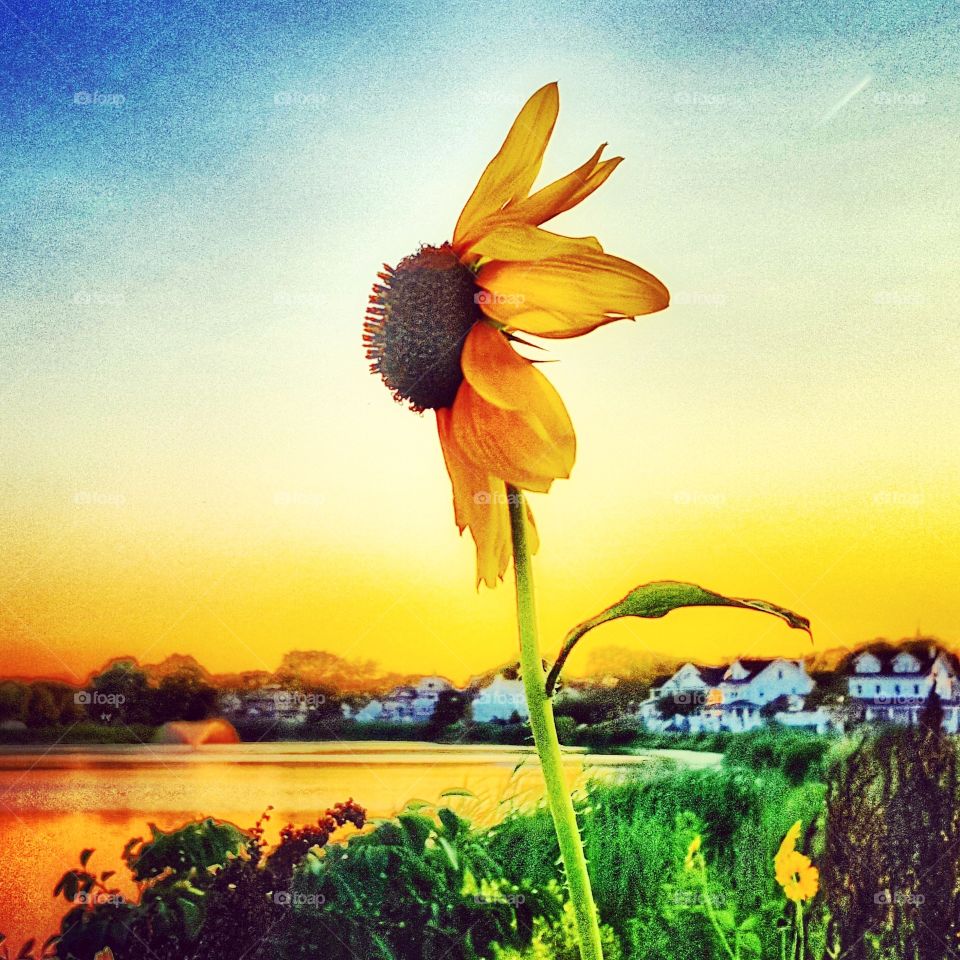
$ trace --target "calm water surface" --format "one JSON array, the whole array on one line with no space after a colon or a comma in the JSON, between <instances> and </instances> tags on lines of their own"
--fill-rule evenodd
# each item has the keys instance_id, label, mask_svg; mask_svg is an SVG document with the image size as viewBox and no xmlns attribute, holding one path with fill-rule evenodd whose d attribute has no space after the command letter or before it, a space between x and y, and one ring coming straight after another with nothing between
<instances>
[{"instance_id":1,"label":"calm water surface","mask_svg":"<svg viewBox=\"0 0 960 960\"><path fill-rule=\"evenodd\" d=\"M126 876L120 855L128 838L148 835L150 822L165 830L200 816L215 816L248 828L270 804L274 807L268 838L272 840L284 824L314 822L323 809L352 797L374 816L391 816L413 798L436 802L447 789L466 789L476 796L446 801L477 822L493 821L511 805L525 805L540 797L542 782L536 757L524 748L485 746L440 746L412 743L363 742L359 743L286 743L222 745L193 748L180 746L4 748L0 751L0 926L18 949L21 941L34 935L42 940L57 929L67 904L52 899L52 888L65 870L77 865L81 849L95 847L89 866L96 871L117 870L114 880L128 897L135 893L132 883L117 880ZM615 778L644 758L602 757L568 754L568 775L572 787L592 776Z\"/></svg>"}]
</instances>

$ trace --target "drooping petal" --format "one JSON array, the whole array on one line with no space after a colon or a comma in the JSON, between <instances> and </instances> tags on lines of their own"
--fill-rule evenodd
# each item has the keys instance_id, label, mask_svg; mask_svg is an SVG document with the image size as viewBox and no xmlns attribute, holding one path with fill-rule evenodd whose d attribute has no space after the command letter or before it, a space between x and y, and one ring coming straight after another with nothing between
<instances>
[{"instance_id":1,"label":"drooping petal","mask_svg":"<svg viewBox=\"0 0 960 960\"><path fill-rule=\"evenodd\" d=\"M475 242L465 251L467 256L474 255L489 259L507 261L521 261L536 260L581 253L602 253L602 247L596 237L569 238L523 223L505 223L495 228Z\"/></svg>"},{"instance_id":2,"label":"drooping petal","mask_svg":"<svg viewBox=\"0 0 960 960\"><path fill-rule=\"evenodd\" d=\"M490 324L483 322L474 325L465 341L461 357L461 365L465 379L483 401L505 410L517 411L536 419L557 448L564 451L568 462L567 473L572 468L575 455L575 432L564 404L557 391L546 377L537 369L535 364L515 351L504 336Z\"/></svg>"},{"instance_id":3,"label":"drooping petal","mask_svg":"<svg viewBox=\"0 0 960 960\"><path fill-rule=\"evenodd\" d=\"M484 400L468 383L463 382L452 408L453 432L458 444L469 452L472 459L492 474L515 486L537 492L547 492L555 478L569 476L568 455L553 443L537 418L519 411L500 408Z\"/></svg>"},{"instance_id":4,"label":"drooping petal","mask_svg":"<svg viewBox=\"0 0 960 960\"><path fill-rule=\"evenodd\" d=\"M533 94L519 113L498 153L489 163L460 215L454 233L454 244L458 243L479 220L498 211L509 202L527 196L539 172L545 150L555 124L559 108L559 94L556 82L545 85Z\"/></svg>"},{"instance_id":5,"label":"drooping petal","mask_svg":"<svg viewBox=\"0 0 960 960\"><path fill-rule=\"evenodd\" d=\"M471 459L494 475L518 487L541 492L548 490L554 479L569 476L575 459L575 433L562 400L549 382L530 361L516 354L502 334L485 323L478 323L467 337L461 360L465 378L453 406L453 432L458 443Z\"/></svg>"},{"instance_id":6,"label":"drooping petal","mask_svg":"<svg viewBox=\"0 0 960 960\"><path fill-rule=\"evenodd\" d=\"M666 308L669 303L669 291L655 276L631 262L603 253L585 253L530 262L493 261L480 267L476 283L488 293L478 299L484 314L509 327L548 337L566 337L579 335L613 319L646 315Z\"/></svg>"},{"instance_id":7,"label":"drooping petal","mask_svg":"<svg viewBox=\"0 0 960 960\"><path fill-rule=\"evenodd\" d=\"M452 484L455 521L461 533L468 528L475 543L477 562L477 586L482 581L490 588L495 587L498 579L502 577L510 560L512 545L506 487L503 481L472 462L457 442L452 429L452 412L449 407L436 410L439 439L446 467Z\"/></svg>"}]
</instances>

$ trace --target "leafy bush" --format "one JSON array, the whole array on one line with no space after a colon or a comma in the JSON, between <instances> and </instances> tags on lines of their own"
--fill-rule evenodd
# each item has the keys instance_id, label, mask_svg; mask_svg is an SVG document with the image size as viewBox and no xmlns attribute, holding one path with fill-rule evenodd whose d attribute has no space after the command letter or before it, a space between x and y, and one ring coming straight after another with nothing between
<instances>
[{"instance_id":1,"label":"leafy bush","mask_svg":"<svg viewBox=\"0 0 960 960\"><path fill-rule=\"evenodd\" d=\"M501 865L466 821L446 807L433 811L419 804L408 808L395 819L380 824L374 832L352 838L332 856L308 857L293 884L294 901L306 906L296 911L296 921L288 926L279 952L283 958L324 958L328 960L441 960L470 960L491 955L494 943L520 950L532 944L536 918L555 920L560 912L559 887L554 877L540 886L522 877L507 880Z\"/></svg>"},{"instance_id":2,"label":"leafy bush","mask_svg":"<svg viewBox=\"0 0 960 960\"><path fill-rule=\"evenodd\" d=\"M726 744L725 761L730 766L742 765L758 770L771 769L780 770L790 782L797 785L809 779L822 779L824 760L834 743L833 738L806 732L790 731L772 727L735 735Z\"/></svg>"},{"instance_id":3,"label":"leafy bush","mask_svg":"<svg viewBox=\"0 0 960 960\"><path fill-rule=\"evenodd\" d=\"M935 960L948 956L960 933L960 866L956 852L960 841L960 813L956 807L960 770L955 742L942 732L938 703L930 703L928 721L917 727L884 729L865 738L832 767L827 798L823 867L825 946L855 960L880 960L887 957Z\"/></svg>"}]
</instances>

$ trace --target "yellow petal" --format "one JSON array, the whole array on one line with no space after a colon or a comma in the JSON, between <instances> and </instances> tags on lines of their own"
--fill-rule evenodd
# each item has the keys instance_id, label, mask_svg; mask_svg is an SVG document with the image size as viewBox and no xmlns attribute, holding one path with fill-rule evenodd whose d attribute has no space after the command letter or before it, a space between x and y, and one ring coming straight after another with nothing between
<instances>
[{"instance_id":1,"label":"yellow petal","mask_svg":"<svg viewBox=\"0 0 960 960\"><path fill-rule=\"evenodd\" d=\"M508 202L527 196L539 172L545 150L555 124L559 108L559 96L557 83L549 83L534 93L520 111L499 151L489 163L460 215L454 233L454 242L461 240L476 222L498 211Z\"/></svg>"},{"instance_id":2,"label":"yellow petal","mask_svg":"<svg viewBox=\"0 0 960 960\"><path fill-rule=\"evenodd\" d=\"M617 157L598 163L598 158L606 145L604 143L587 162L566 176L544 187L528 197L509 204L502 210L492 214L477 222L457 246L458 252L462 252L479 241L484 235L505 224L518 223L534 226L539 225L575 206L601 186L624 158Z\"/></svg>"},{"instance_id":3,"label":"yellow petal","mask_svg":"<svg viewBox=\"0 0 960 960\"><path fill-rule=\"evenodd\" d=\"M568 476L572 466L569 446L557 446L537 418L518 411L498 407L484 400L468 383L463 382L452 407L454 436L459 446L466 451L471 460L490 473L517 487L538 492L547 492L555 478Z\"/></svg>"},{"instance_id":4,"label":"yellow petal","mask_svg":"<svg viewBox=\"0 0 960 960\"><path fill-rule=\"evenodd\" d=\"M479 302L484 313L502 324L538 335L559 337L579 335L613 319L643 315L664 309L669 303L669 291L656 277L631 262L603 253L584 253L530 262L493 261L482 266L477 275L477 283L491 296L482 296Z\"/></svg>"},{"instance_id":5,"label":"yellow petal","mask_svg":"<svg viewBox=\"0 0 960 960\"><path fill-rule=\"evenodd\" d=\"M467 256L474 255L493 260L512 261L529 261L582 253L602 253L602 247L596 237L570 238L550 232L528 224L518 223L505 223L495 228L470 245L464 252Z\"/></svg>"},{"instance_id":6,"label":"yellow petal","mask_svg":"<svg viewBox=\"0 0 960 960\"><path fill-rule=\"evenodd\" d=\"M453 406L453 432L458 444L472 461L506 482L529 490L547 491L555 478L569 476L575 459L575 434L567 412L556 390L531 362L516 353L501 333L485 323L477 323L467 337L461 358L465 380L459 390Z\"/></svg>"},{"instance_id":7,"label":"yellow petal","mask_svg":"<svg viewBox=\"0 0 960 960\"><path fill-rule=\"evenodd\" d=\"M576 205L592 193L606 180L623 158L619 156L599 163L599 158L606 144L602 144L586 163L562 178L549 184L527 197L518 201L509 208L509 218L529 224L539 225Z\"/></svg>"},{"instance_id":8,"label":"yellow petal","mask_svg":"<svg viewBox=\"0 0 960 960\"><path fill-rule=\"evenodd\" d=\"M517 354L502 333L482 321L474 325L465 341L461 357L461 365L465 379L482 401L506 411L516 411L536 421L536 430L563 454L564 472L555 475L568 475L575 459L575 432L564 404L555 388L531 361Z\"/></svg>"},{"instance_id":9,"label":"yellow petal","mask_svg":"<svg viewBox=\"0 0 960 960\"><path fill-rule=\"evenodd\" d=\"M548 339L562 339L582 336L608 323L626 318L617 315L569 314L558 312L530 310L514 315L502 314L508 318L500 320L495 316L491 317L514 330L530 333ZM496 305L491 301L484 300L481 304L481 309L489 316L496 311ZM484 303L492 303L492 310L487 310Z\"/></svg>"},{"instance_id":10,"label":"yellow petal","mask_svg":"<svg viewBox=\"0 0 960 960\"><path fill-rule=\"evenodd\" d=\"M438 432L445 464L452 484L455 521L461 533L468 527L476 545L477 567L477 586L482 581L492 589L502 577L510 560L512 547L507 496L504 482L473 463L459 446L453 434L451 408L437 409Z\"/></svg>"}]
</instances>

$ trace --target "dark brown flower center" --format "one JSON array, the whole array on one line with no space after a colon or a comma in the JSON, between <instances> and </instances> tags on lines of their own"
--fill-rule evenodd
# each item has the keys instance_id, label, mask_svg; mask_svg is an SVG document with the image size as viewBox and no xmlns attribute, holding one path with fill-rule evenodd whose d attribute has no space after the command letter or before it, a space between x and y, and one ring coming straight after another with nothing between
<instances>
[{"instance_id":1,"label":"dark brown flower center","mask_svg":"<svg viewBox=\"0 0 960 960\"><path fill-rule=\"evenodd\" d=\"M463 377L459 360L464 340L471 327L482 317L476 298L478 291L473 270L462 264L449 244L440 247L424 246L416 253L405 258L393 269L386 265L373 289L364 326L364 341L372 372L378 373L399 402L404 402L417 411L451 406Z\"/></svg>"}]
</instances>

